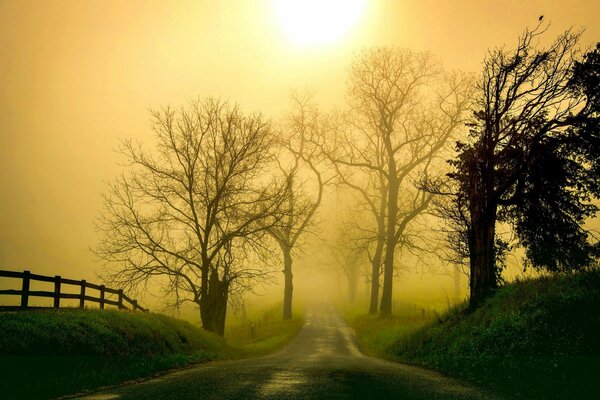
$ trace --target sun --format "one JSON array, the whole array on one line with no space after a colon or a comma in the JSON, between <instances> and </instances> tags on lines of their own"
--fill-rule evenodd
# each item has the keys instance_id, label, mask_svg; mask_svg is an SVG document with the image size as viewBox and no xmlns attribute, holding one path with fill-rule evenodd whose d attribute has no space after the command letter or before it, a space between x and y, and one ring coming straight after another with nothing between
<instances>
[{"instance_id":1,"label":"sun","mask_svg":"<svg viewBox=\"0 0 600 400\"><path fill-rule=\"evenodd\" d=\"M333 43L343 38L353 26L357 24L364 12L368 0L273 0L278 23L282 31L290 41L299 46L319 46Z\"/></svg>"}]
</instances>

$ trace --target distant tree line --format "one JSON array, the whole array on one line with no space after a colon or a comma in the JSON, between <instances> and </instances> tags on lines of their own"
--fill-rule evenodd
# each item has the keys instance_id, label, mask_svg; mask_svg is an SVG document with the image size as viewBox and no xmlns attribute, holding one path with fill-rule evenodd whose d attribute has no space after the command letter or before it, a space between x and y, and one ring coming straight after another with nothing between
<instances>
[{"instance_id":1,"label":"distant tree line","mask_svg":"<svg viewBox=\"0 0 600 400\"><path fill-rule=\"evenodd\" d=\"M435 214L444 227L455 261L469 263L470 305L476 308L500 283L504 255L516 242L525 248L527 260L533 267L550 271L571 271L591 266L600 254L599 242L582 224L598 212L593 200L600 196L599 174L600 142L598 123L600 80L600 45L582 56L577 48L581 32L567 31L545 49L537 45L546 28L541 24L523 33L514 49L489 50L480 76L444 71L439 61L429 53L396 48L372 48L357 54L349 69L346 106L332 113L321 113L309 94L293 94L291 110L277 124L259 114L244 114L238 106L213 98L195 100L178 109L167 107L151 112L155 141L152 148L126 139L120 148L127 162L124 173L109 184L98 226L103 235L95 252L109 266L107 278L127 288L162 284L173 307L188 302L197 304L204 329L223 335L229 301L272 276L279 264L284 278L283 319L292 318L293 261L308 234L316 232L316 216L327 188L349 191L358 206L331 250L348 281L349 293L354 297L359 276L368 263L371 313L391 314L396 259L428 250L427 236L414 224ZM510 244L495 232L498 224L509 224L517 240Z\"/></svg>"}]
</instances>

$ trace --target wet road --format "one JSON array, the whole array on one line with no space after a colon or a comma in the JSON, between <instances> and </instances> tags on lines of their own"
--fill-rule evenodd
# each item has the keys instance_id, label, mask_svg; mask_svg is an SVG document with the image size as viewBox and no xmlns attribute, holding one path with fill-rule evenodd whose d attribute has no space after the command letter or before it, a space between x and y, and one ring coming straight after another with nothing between
<instances>
[{"instance_id":1,"label":"wet road","mask_svg":"<svg viewBox=\"0 0 600 400\"><path fill-rule=\"evenodd\" d=\"M434 372L406 365L393 363L362 355L356 347L352 331L332 307L325 306L309 310L304 326L296 338L283 350L275 354L261 358L207 363L152 379L141 383L123 386L88 395L80 398L91 400L150 399L154 400L247 399L470 399L498 399L493 396L462 382L442 376Z\"/></svg>"}]
</instances>

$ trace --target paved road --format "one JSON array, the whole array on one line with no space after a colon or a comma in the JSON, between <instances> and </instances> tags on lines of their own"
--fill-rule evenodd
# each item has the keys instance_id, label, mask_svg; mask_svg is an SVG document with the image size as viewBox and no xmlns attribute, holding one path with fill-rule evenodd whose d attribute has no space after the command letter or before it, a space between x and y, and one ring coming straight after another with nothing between
<instances>
[{"instance_id":1,"label":"paved road","mask_svg":"<svg viewBox=\"0 0 600 400\"><path fill-rule=\"evenodd\" d=\"M497 398L467 384L440 375L434 372L410 366L388 362L362 355L356 347L352 331L331 307L324 306L308 311L305 325L296 338L283 350L275 354L261 358L207 363L169 374L137 384L123 386L82 397L89 400L146 399L150 400L253 399L425 399L493 399Z\"/></svg>"}]
</instances>

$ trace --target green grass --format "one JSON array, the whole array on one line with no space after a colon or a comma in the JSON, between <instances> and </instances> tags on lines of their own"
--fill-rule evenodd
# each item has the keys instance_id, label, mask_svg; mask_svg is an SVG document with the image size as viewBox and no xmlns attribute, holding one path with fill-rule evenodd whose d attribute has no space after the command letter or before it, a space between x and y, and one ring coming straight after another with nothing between
<instances>
[{"instance_id":1,"label":"green grass","mask_svg":"<svg viewBox=\"0 0 600 400\"><path fill-rule=\"evenodd\" d=\"M446 374L458 376L487 387L510 398L531 399L573 399L600 398L600 270L567 276L548 277L515 282L499 290L476 311L469 313L463 307L449 312L421 327L414 329L407 322L407 332L398 334L394 340L376 341L370 329L355 325L359 339L364 341L379 355L396 360L415 364L438 370ZM388 336L393 334L392 328L386 325L383 330Z\"/></svg>"},{"instance_id":2,"label":"green grass","mask_svg":"<svg viewBox=\"0 0 600 400\"><path fill-rule=\"evenodd\" d=\"M10 399L43 399L92 389L152 375L158 372L199 362L234 356L236 352L222 338L199 329L186 322L157 314L124 312L113 310L61 309L57 310L31 310L0 313L0 386L0 392Z\"/></svg>"},{"instance_id":3,"label":"green grass","mask_svg":"<svg viewBox=\"0 0 600 400\"><path fill-rule=\"evenodd\" d=\"M294 314L291 320L284 321L281 317L281 305L270 308L257 315L233 325L226 332L227 341L235 348L240 350L245 357L256 356L263 355L281 348L287 344L298 332L303 324L303 317L299 314Z\"/></svg>"},{"instance_id":4,"label":"green grass","mask_svg":"<svg viewBox=\"0 0 600 400\"><path fill-rule=\"evenodd\" d=\"M386 357L386 350L400 338L406 337L432 320L433 316L429 313L423 315L419 309L411 310L407 309L398 314L383 318L378 315L365 315L364 311L367 307L363 305L357 306L339 305L338 307L346 320L357 334L357 339L358 345L362 352L369 355L382 357Z\"/></svg>"},{"instance_id":5,"label":"green grass","mask_svg":"<svg viewBox=\"0 0 600 400\"><path fill-rule=\"evenodd\" d=\"M217 336L200 330L187 322L159 314L110 310L105 311L88 309L67 308L63 309L29 310L0 313L0 326L3 333L0 337L0 355L42 355L46 356L65 355L124 356L148 356L174 354L199 354L207 358L214 358L228 349L226 342Z\"/></svg>"},{"instance_id":6,"label":"green grass","mask_svg":"<svg viewBox=\"0 0 600 400\"><path fill-rule=\"evenodd\" d=\"M187 322L159 314L126 312L114 310L66 309L55 310L50 309L10 312L0 312L0 398L5 399L47 399L113 385L154 375L164 371L210 360L237 358L268 353L279 348L293 337L301 325L300 319L284 322L267 316L256 331L254 337L241 331L226 340L196 327Z\"/></svg>"}]
</instances>

